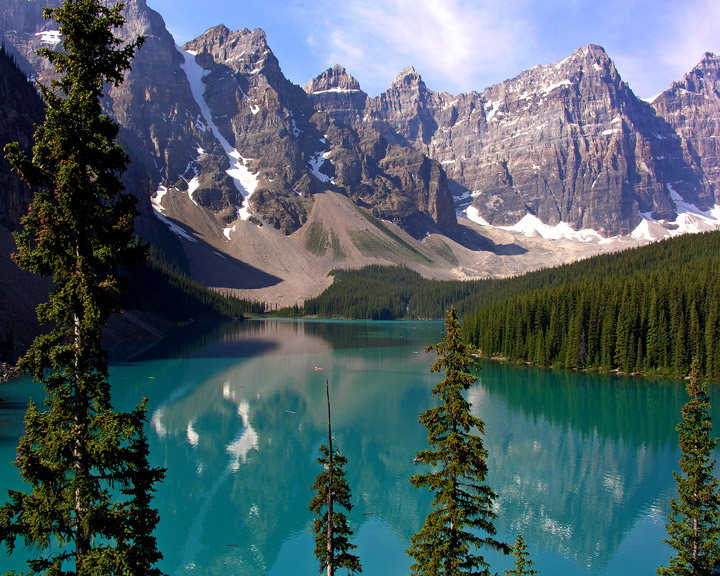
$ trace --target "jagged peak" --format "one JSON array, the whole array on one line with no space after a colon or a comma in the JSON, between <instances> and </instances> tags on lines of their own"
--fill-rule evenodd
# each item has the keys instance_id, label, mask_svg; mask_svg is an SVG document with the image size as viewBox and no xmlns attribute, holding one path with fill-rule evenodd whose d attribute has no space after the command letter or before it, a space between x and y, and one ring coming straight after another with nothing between
<instances>
[{"instance_id":1,"label":"jagged peak","mask_svg":"<svg viewBox=\"0 0 720 576\"><path fill-rule=\"evenodd\" d=\"M241 70L250 70L254 73L261 70L267 71L279 71L279 64L268 44L264 30L258 28L251 31L246 28L239 31L232 31L224 25L220 24L209 29L199 37L186 43L182 49L198 54L210 54L216 62L223 62Z\"/></svg>"},{"instance_id":2,"label":"jagged peak","mask_svg":"<svg viewBox=\"0 0 720 576\"><path fill-rule=\"evenodd\" d=\"M413 66L408 66L402 70L391 84L390 88L414 88L425 89L425 85L420 75Z\"/></svg>"},{"instance_id":3,"label":"jagged peak","mask_svg":"<svg viewBox=\"0 0 720 576\"><path fill-rule=\"evenodd\" d=\"M611 59L603 47L593 44L582 46L565 58L550 64L536 66L522 72L517 76L494 85L484 90L481 96L489 105L491 101L507 98L507 94L517 94L521 99L533 93L540 94L544 97L558 89L578 85L589 78L619 87L622 85L622 81Z\"/></svg>"},{"instance_id":4,"label":"jagged peak","mask_svg":"<svg viewBox=\"0 0 720 576\"><path fill-rule=\"evenodd\" d=\"M579 53L585 55L591 54L596 57L610 59L606 51L602 46L594 44L589 44L579 48L575 53Z\"/></svg>"},{"instance_id":5,"label":"jagged peak","mask_svg":"<svg viewBox=\"0 0 720 576\"><path fill-rule=\"evenodd\" d=\"M411 77L414 79L421 80L421 76L417 72L413 66L408 66L402 70L397 76L393 83L403 82L407 77Z\"/></svg>"},{"instance_id":6,"label":"jagged peak","mask_svg":"<svg viewBox=\"0 0 720 576\"><path fill-rule=\"evenodd\" d=\"M571 69L575 68L586 63L592 63L597 70L599 65L600 69L608 70L614 67L613 61L602 46L594 44L590 44L580 47L576 50L568 57L548 66L557 68L564 67Z\"/></svg>"},{"instance_id":7,"label":"jagged peak","mask_svg":"<svg viewBox=\"0 0 720 576\"><path fill-rule=\"evenodd\" d=\"M225 37L231 34L231 30L225 25L221 23L206 30L200 37L211 36L221 36Z\"/></svg>"},{"instance_id":8,"label":"jagged peak","mask_svg":"<svg viewBox=\"0 0 720 576\"><path fill-rule=\"evenodd\" d=\"M198 45L209 45L213 44L221 46L228 43L236 44L240 42L251 45L256 49L260 48L264 49L268 48L266 33L263 29L257 28L251 31L247 28L237 31L233 31L223 24L219 24L208 29L201 35L193 40L187 42L185 46Z\"/></svg>"},{"instance_id":9,"label":"jagged peak","mask_svg":"<svg viewBox=\"0 0 720 576\"><path fill-rule=\"evenodd\" d=\"M307 83L305 87L305 91L310 94L315 94L325 92L362 92L359 82L350 74L346 70L342 65L335 64Z\"/></svg>"},{"instance_id":10,"label":"jagged peak","mask_svg":"<svg viewBox=\"0 0 720 576\"><path fill-rule=\"evenodd\" d=\"M671 99L680 94L689 93L701 93L709 90L714 92L714 80L707 83L706 78L708 75L717 77L720 76L720 57L711 52L705 52L700 61L691 71L685 74L682 80L672 82L669 88L658 96L653 102L660 103L667 98Z\"/></svg>"},{"instance_id":11,"label":"jagged peak","mask_svg":"<svg viewBox=\"0 0 720 576\"><path fill-rule=\"evenodd\" d=\"M712 69L716 69L720 68L720 56L717 55L711 52L705 52L702 57L699 63L692 69L691 74L697 71Z\"/></svg>"}]
</instances>

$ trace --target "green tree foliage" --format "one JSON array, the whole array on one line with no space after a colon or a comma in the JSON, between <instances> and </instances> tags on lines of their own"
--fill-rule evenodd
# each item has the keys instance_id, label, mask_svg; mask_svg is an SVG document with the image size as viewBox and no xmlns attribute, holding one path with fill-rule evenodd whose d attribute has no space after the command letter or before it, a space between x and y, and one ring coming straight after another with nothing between
<instances>
[{"instance_id":1,"label":"green tree foliage","mask_svg":"<svg viewBox=\"0 0 720 576\"><path fill-rule=\"evenodd\" d=\"M31 491L9 491L9 501L0 510L0 537L11 553L18 540L38 554L28 562L32 573L63 574L160 574L153 566L161 556L152 533L159 517L150 504L153 486L165 473L149 466L145 431L145 400L131 413L117 413L111 404L106 351L101 346L101 332L109 316L118 310L117 266L142 260L146 248L132 239L136 199L125 191L119 176L127 167L128 157L115 142L119 127L102 112L100 100L105 84L120 84L141 39L124 44L113 34L124 22L121 3L108 7L96 0L66 0L62 7L44 12L45 17L57 20L62 37L62 51L40 50L54 65L59 79L39 88L47 105L45 123L36 130L32 159L26 158L15 144L5 148L14 168L37 192L16 239L18 250L14 257L20 267L54 279L49 301L38 308L38 319L53 328L50 333L37 338L19 365L46 385L45 411L30 402L25 419L25 431L19 442L16 464Z\"/></svg>"},{"instance_id":2,"label":"green tree foliage","mask_svg":"<svg viewBox=\"0 0 720 576\"><path fill-rule=\"evenodd\" d=\"M333 271L334 280L332 285L319 296L305 301L304 314L328 317L338 317L373 320L389 320L405 317L407 305L414 289L422 280L419 274L406 268L394 267L385 267L375 265L352 271Z\"/></svg>"},{"instance_id":3,"label":"green tree foliage","mask_svg":"<svg viewBox=\"0 0 720 576\"><path fill-rule=\"evenodd\" d=\"M698 373L706 378L720 379L720 234L715 232L681 237L643 248L581 262L564 269L563 282L479 305L465 317L463 328L465 338L487 357L501 356L511 361L573 369L612 370L679 377L688 372L691 358L697 358Z\"/></svg>"},{"instance_id":4,"label":"green tree foliage","mask_svg":"<svg viewBox=\"0 0 720 576\"><path fill-rule=\"evenodd\" d=\"M477 369L476 361L471 355L470 349L460 338L460 325L455 311L452 307L447 315L445 340L435 345L428 346L427 350L436 350L438 358L431 368L432 372L444 372L445 378L433 388L433 394L439 398L439 404L421 414L419 421L427 428L429 448L419 451L415 460L433 468L430 472L412 476L411 481L416 488L427 487L434 493L433 509L428 515L421 530L412 537L408 554L415 559L411 569L413 574L434 575L489 574L489 566L484 557L476 552L477 548L484 547L509 553L509 546L495 539L493 502L496 496L492 489L484 483L487 472L487 452L483 445L484 422L470 413L471 405L463 395L476 380L469 369Z\"/></svg>"},{"instance_id":5,"label":"green tree foliage","mask_svg":"<svg viewBox=\"0 0 720 576\"><path fill-rule=\"evenodd\" d=\"M526 546L522 534L519 533L514 544L512 553L515 558L515 565L513 569L505 570L506 576L536 576L539 572L533 569L534 563L529 557L529 553Z\"/></svg>"},{"instance_id":6,"label":"green tree foliage","mask_svg":"<svg viewBox=\"0 0 720 576\"><path fill-rule=\"evenodd\" d=\"M692 355L698 356L701 375L720 380L720 231L669 239L652 245L597 257L512 278L446 282L423 279L419 274L406 268L371 266L357 270L333 271L334 283L319 296L306 301L304 309L298 307L285 311L289 315L312 315L361 319L441 319L451 305L465 318L463 325L464 334L487 356L503 356L513 361L580 369L607 370L675 376L686 375Z\"/></svg>"},{"instance_id":7,"label":"green tree foliage","mask_svg":"<svg viewBox=\"0 0 720 576\"><path fill-rule=\"evenodd\" d=\"M309 508L316 516L314 523L315 541L315 555L320 563L320 572L326 571L327 576L332 576L337 568L346 569L349 573L362 572L359 557L349 552L357 547L350 543L349 539L353 533L349 526L346 515L342 512L336 510L336 506L342 507L348 512L352 510L351 493L345 474L345 466L349 460L333 448L330 409L329 386L326 380L328 415L328 435L329 447L321 444L318 462L324 468L310 488L317 493L312 499Z\"/></svg>"},{"instance_id":8,"label":"green tree foliage","mask_svg":"<svg viewBox=\"0 0 720 576\"><path fill-rule=\"evenodd\" d=\"M720 496L718 492L719 483L713 474L715 463L711 453L717 445L717 439L711 436L712 428L709 400L704 382L699 384L697 369L694 362L686 389L690 399L682 409L682 421L677 427L681 451L680 466L682 474L674 473L678 495L671 500L671 512L666 525L668 539L662 539L674 549L675 554L670 560L668 567L661 566L656 572L662 576L711 576L720 565Z\"/></svg>"}]
</instances>

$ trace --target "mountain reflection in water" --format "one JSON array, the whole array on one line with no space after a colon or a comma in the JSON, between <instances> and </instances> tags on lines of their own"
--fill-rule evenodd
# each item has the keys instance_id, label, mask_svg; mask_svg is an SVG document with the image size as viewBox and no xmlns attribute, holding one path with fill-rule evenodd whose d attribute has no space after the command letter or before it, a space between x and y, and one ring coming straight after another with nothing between
<instances>
[{"instance_id":1,"label":"mountain reflection in water","mask_svg":"<svg viewBox=\"0 0 720 576\"><path fill-rule=\"evenodd\" d=\"M186 328L173 337L111 369L114 403L121 410L131 409L143 395L150 399L148 432L153 463L168 468L154 500L162 515L157 538L165 559L160 566L167 574L311 574L319 571L313 552L310 485L319 471L316 459L320 443L326 442L325 379L330 383L335 441L348 460L347 473L355 504L350 517L365 576L407 574L410 562L405 553L411 535L419 529L430 507L430 494L413 489L408 478L421 470L412 460L426 444L426 433L417 416L433 402L431 389L442 376L428 372L435 355L423 352L426 345L443 339L443 323L402 322L248 321ZM497 530L509 543L521 531L542 574L630 574L651 573L670 555L661 542L678 456L675 426L685 397L682 385L521 368L486 362L469 394L474 413L485 420L490 484L497 494ZM17 407L3 412L3 462L14 460L14 443L20 431ZM4 464L1 477L9 488L21 486L11 465ZM513 560L488 554L495 572L510 567ZM8 401L19 400L28 390L16 382L8 388ZM0 569L12 566L3 557Z\"/></svg>"}]
</instances>

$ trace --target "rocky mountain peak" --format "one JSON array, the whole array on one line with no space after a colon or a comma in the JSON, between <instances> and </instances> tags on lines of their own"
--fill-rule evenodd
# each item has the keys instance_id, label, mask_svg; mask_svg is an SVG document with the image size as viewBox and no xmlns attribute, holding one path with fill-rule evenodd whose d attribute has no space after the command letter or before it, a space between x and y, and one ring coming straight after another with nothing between
<instances>
[{"instance_id":1,"label":"rocky mountain peak","mask_svg":"<svg viewBox=\"0 0 720 576\"><path fill-rule=\"evenodd\" d=\"M410 90L425 90L426 86L419 73L415 70L413 66L408 66L400 72L391 85L389 89Z\"/></svg>"},{"instance_id":2,"label":"rocky mountain peak","mask_svg":"<svg viewBox=\"0 0 720 576\"><path fill-rule=\"evenodd\" d=\"M306 84L305 90L314 108L319 111L324 112L337 123L348 125L357 125L364 114L368 99L366 93L361 90L359 82L341 66L336 64Z\"/></svg>"},{"instance_id":3,"label":"rocky mountain peak","mask_svg":"<svg viewBox=\"0 0 720 576\"><path fill-rule=\"evenodd\" d=\"M711 52L705 52L699 64L693 69L711 69L715 70L720 68L720 56L715 54Z\"/></svg>"},{"instance_id":4,"label":"rocky mountain peak","mask_svg":"<svg viewBox=\"0 0 720 576\"><path fill-rule=\"evenodd\" d=\"M573 87L577 90L581 84L588 86L596 84L592 89L597 89L603 84L614 84L621 88L621 80L613 62L602 47L595 45L588 45L580 48L568 57L562 60L548 65L538 66L523 72L515 78L501 83L486 90L483 94L490 94L505 92L513 99L526 100L530 95L539 96L545 99L558 90Z\"/></svg>"},{"instance_id":5,"label":"rocky mountain peak","mask_svg":"<svg viewBox=\"0 0 720 576\"><path fill-rule=\"evenodd\" d=\"M585 74L595 74L605 78L605 80L615 83L620 83L621 79L613 61L603 47L591 44L580 48L574 53L573 58L581 67Z\"/></svg>"},{"instance_id":6,"label":"rocky mountain peak","mask_svg":"<svg viewBox=\"0 0 720 576\"><path fill-rule=\"evenodd\" d=\"M345 70L345 68L336 63L333 67L329 68L306 84L305 91L309 94L321 93L326 91L343 92L361 92L360 83L351 75Z\"/></svg>"},{"instance_id":7,"label":"rocky mountain peak","mask_svg":"<svg viewBox=\"0 0 720 576\"><path fill-rule=\"evenodd\" d=\"M696 93L703 93L708 92L714 94L716 86L720 77L720 58L712 53L706 52L699 63L688 73L684 77L682 81L673 84L676 88Z\"/></svg>"},{"instance_id":8,"label":"rocky mountain peak","mask_svg":"<svg viewBox=\"0 0 720 576\"><path fill-rule=\"evenodd\" d=\"M683 156L686 163L695 169L701 186L695 186L689 198L701 206L709 208L720 202L720 57L708 52L704 54L701 60L681 81L672 83L671 87L653 100L652 105L658 115L664 119L681 139ZM681 177L671 185L678 189L684 182L686 178Z\"/></svg>"},{"instance_id":9,"label":"rocky mountain peak","mask_svg":"<svg viewBox=\"0 0 720 576\"><path fill-rule=\"evenodd\" d=\"M222 24L208 30L197 38L186 43L182 48L197 54L210 54L216 63L224 63L239 71L249 74L256 74L260 72L273 75L280 72L279 63L269 47L265 32L259 28L251 31L246 28L239 31L232 31Z\"/></svg>"}]
</instances>

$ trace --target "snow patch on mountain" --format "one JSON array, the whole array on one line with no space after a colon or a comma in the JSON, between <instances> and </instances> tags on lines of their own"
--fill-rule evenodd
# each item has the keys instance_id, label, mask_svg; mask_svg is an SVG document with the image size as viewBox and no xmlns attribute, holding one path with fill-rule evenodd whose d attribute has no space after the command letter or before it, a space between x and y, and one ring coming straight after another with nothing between
<instances>
[{"instance_id":1,"label":"snow patch on mountain","mask_svg":"<svg viewBox=\"0 0 720 576\"><path fill-rule=\"evenodd\" d=\"M311 157L309 161L310 169L313 175L319 180L324 183L332 183L335 179L320 171L320 169L328 158L328 152L321 151Z\"/></svg>"},{"instance_id":2,"label":"snow patch on mountain","mask_svg":"<svg viewBox=\"0 0 720 576\"><path fill-rule=\"evenodd\" d=\"M575 230L566 223L561 222L554 226L543 223L540 219L533 215L528 213L522 219L512 226L492 226L480 215L478 209L471 205L464 211L464 215L473 222L482 226L505 230L520 233L527 237L540 237L551 240L568 239L575 240L581 242L592 242L605 243L609 241L596 231L591 229Z\"/></svg>"},{"instance_id":3,"label":"snow patch on mountain","mask_svg":"<svg viewBox=\"0 0 720 576\"><path fill-rule=\"evenodd\" d=\"M236 231L236 225L232 225L234 226L224 228L223 233L227 240L231 240L231 233Z\"/></svg>"},{"instance_id":4,"label":"snow patch on mountain","mask_svg":"<svg viewBox=\"0 0 720 576\"><path fill-rule=\"evenodd\" d=\"M181 66L187 76L191 89L193 97L200 108L203 118L217 140L221 145L230 162L230 167L226 172L231 176L238 191L244 199L242 208L238 207L238 215L245 220L249 218L248 201L258 186L258 178L246 167L250 159L243 157L227 140L220 132L214 121L209 107L204 97L205 86L203 80L205 71L195 60L195 52L182 50L179 46L177 49L184 58L184 62Z\"/></svg>"},{"instance_id":5,"label":"snow patch on mountain","mask_svg":"<svg viewBox=\"0 0 720 576\"><path fill-rule=\"evenodd\" d=\"M338 93L342 94L359 93L363 91L359 89L347 89L336 87L334 87L329 89L311 92L312 95L315 95L331 93Z\"/></svg>"},{"instance_id":6,"label":"snow patch on mountain","mask_svg":"<svg viewBox=\"0 0 720 576\"><path fill-rule=\"evenodd\" d=\"M191 201L196 205L198 205L197 201L193 198L193 194L199 187L199 178L197 175L191 179L188 183L188 195Z\"/></svg>"},{"instance_id":7,"label":"snow patch on mountain","mask_svg":"<svg viewBox=\"0 0 720 576\"><path fill-rule=\"evenodd\" d=\"M568 224L564 222L559 222L556 226L551 226L542 222L537 216L528 213L522 219L512 226L503 226L497 227L505 230L519 232L528 237L540 237L553 240L564 239L570 239L582 242L588 242L595 241L599 242L607 240L596 231L591 229L575 230Z\"/></svg>"},{"instance_id":8,"label":"snow patch on mountain","mask_svg":"<svg viewBox=\"0 0 720 576\"><path fill-rule=\"evenodd\" d=\"M169 219L164 214L165 208L162 204L163 197L167 194L168 190L165 186L160 185L157 190L155 196L151 197L151 203L155 216L162 222L169 227L172 232L178 236L191 242L198 243L197 239L190 235L187 231L177 224Z\"/></svg>"},{"instance_id":9,"label":"snow patch on mountain","mask_svg":"<svg viewBox=\"0 0 720 576\"><path fill-rule=\"evenodd\" d=\"M491 226L479 213L478 209L471 205L466 209L464 213L468 219L482 226Z\"/></svg>"},{"instance_id":10,"label":"snow patch on mountain","mask_svg":"<svg viewBox=\"0 0 720 576\"><path fill-rule=\"evenodd\" d=\"M39 36L42 43L54 46L60 42L62 38L59 30L49 30L36 33L35 36Z\"/></svg>"},{"instance_id":11,"label":"snow patch on mountain","mask_svg":"<svg viewBox=\"0 0 720 576\"><path fill-rule=\"evenodd\" d=\"M168 190L164 185L160 185L157 190L155 196L151 197L151 202L153 209L156 213L164 213L165 209L162 203L162 198L167 194Z\"/></svg>"},{"instance_id":12,"label":"snow patch on mountain","mask_svg":"<svg viewBox=\"0 0 720 576\"><path fill-rule=\"evenodd\" d=\"M675 204L677 216L674 221L657 221L648 213L640 213L643 220L632 232L631 236L636 239L644 239L654 241L668 237L691 233L699 233L720 229L720 203L709 210L705 211L688 202L675 190L671 184L666 184L672 200Z\"/></svg>"}]
</instances>

